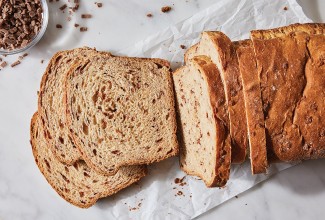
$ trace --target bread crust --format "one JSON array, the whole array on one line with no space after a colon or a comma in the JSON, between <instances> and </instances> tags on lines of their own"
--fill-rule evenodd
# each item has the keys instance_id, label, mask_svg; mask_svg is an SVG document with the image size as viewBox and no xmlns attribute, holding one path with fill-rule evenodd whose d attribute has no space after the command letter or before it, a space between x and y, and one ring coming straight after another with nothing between
<instances>
[{"instance_id":1,"label":"bread crust","mask_svg":"<svg viewBox=\"0 0 325 220\"><path fill-rule=\"evenodd\" d=\"M313 34L324 34L324 24L296 24L276 29L261 31L252 31L251 36L254 46L256 56L262 94L263 108L265 119L268 154L270 162L284 161L288 162L320 157L324 156L323 150L319 150L325 146L314 145L316 139L301 132L304 126L300 117L300 124L297 108L304 100L306 88L309 82L306 74L309 60L312 60L308 47L308 43ZM318 129L325 125L321 123L313 126ZM311 145L311 139L314 140Z\"/></svg>"},{"instance_id":2,"label":"bread crust","mask_svg":"<svg viewBox=\"0 0 325 220\"><path fill-rule=\"evenodd\" d=\"M112 195L116 193L126 187L139 180L148 173L146 167L143 167L140 171L137 176L136 176L128 182L118 187L111 191L105 190L104 191L97 194L97 195L90 199L88 203L82 204L84 203L79 203L64 194L59 190L59 186L49 178L48 177L41 163L42 162L37 159L38 158L38 154L37 147L36 148L37 141L35 136L35 132L37 132L38 126L41 126L39 121L39 116L37 112L36 111L32 117L30 125L30 142L32 147L32 151L35 159L35 161L39 169L51 187L65 200L73 205L74 205L81 208L88 208L95 204L98 199ZM54 158L52 158L56 160L58 159Z\"/></svg>"},{"instance_id":3,"label":"bread crust","mask_svg":"<svg viewBox=\"0 0 325 220\"><path fill-rule=\"evenodd\" d=\"M311 35L324 34L325 34L325 24L323 23L306 23L304 24L296 23L286 26L272 29L262 30L252 30L251 33L251 38L258 39L269 39L281 37L284 37L294 32L303 32Z\"/></svg>"},{"instance_id":4,"label":"bread crust","mask_svg":"<svg viewBox=\"0 0 325 220\"><path fill-rule=\"evenodd\" d=\"M264 116L263 112L259 78L257 73L256 60L254 51L252 43L250 40L243 40L245 41L234 42L237 54L242 81L245 104L248 133L250 149L250 156L251 168L252 174L266 173L268 165L267 157L265 129Z\"/></svg>"}]
</instances>

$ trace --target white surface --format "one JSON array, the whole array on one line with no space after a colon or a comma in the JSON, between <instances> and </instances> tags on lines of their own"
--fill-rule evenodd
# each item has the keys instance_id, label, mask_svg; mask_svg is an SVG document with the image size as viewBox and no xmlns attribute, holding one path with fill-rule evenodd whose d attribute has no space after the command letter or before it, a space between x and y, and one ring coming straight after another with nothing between
<instances>
[{"instance_id":1,"label":"white surface","mask_svg":"<svg viewBox=\"0 0 325 220\"><path fill-rule=\"evenodd\" d=\"M36 92L39 85L39 81L46 64L40 64L40 59L48 59L56 50L65 49L67 44L71 48L85 44L104 50L118 51L135 43L147 36L182 20L212 4L213 0L189 1L175 2L175 7L172 1L152 1L138 0L136 1L103 1L104 7L100 9L89 3L87 8L82 7L78 15L82 12L91 12L95 16L93 21L83 21L84 25L89 27L89 33L80 33L74 29L72 21L62 31L51 27L45 37L37 47L30 52L30 56L25 59L22 64L14 69L8 67L0 72L0 111L5 113L0 115L0 215L0 219L43 219L50 216L54 219L65 219L69 217L65 209L69 204L59 198L56 194L46 183L34 164L28 141L29 118L36 109ZM325 178L325 172L322 172L325 160L317 160L304 163L279 174L250 191L240 195L238 199L233 199L199 218L210 219L215 216L224 219L239 219L265 218L276 219L280 218L293 219L299 218L314 219L321 219L325 213L322 208L325 198L323 191ZM81 219L102 218L110 205L121 201L113 197L88 210L81 210L70 206L69 208L74 217ZM62 5L62 0L60 3L50 4L52 18L49 25L55 26L62 17L62 13L54 8ZM160 13L160 7L166 4L173 6L174 10L167 14ZM153 19L145 16L150 12L154 14ZM73 16L77 23L81 23L79 17ZM130 189L128 193L132 193L135 189ZM29 102L33 96L33 101Z\"/></svg>"}]
</instances>

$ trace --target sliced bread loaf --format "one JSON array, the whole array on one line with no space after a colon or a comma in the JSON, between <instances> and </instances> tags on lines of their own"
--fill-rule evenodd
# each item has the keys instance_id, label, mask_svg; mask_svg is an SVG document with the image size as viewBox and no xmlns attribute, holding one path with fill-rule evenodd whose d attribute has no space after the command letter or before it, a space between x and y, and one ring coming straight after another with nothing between
<instances>
[{"instance_id":1,"label":"sliced bread loaf","mask_svg":"<svg viewBox=\"0 0 325 220\"><path fill-rule=\"evenodd\" d=\"M232 147L232 163L241 163L245 161L246 157L246 152L248 145L246 120L245 107L242 89L242 82L240 74L236 52L234 47L230 39L226 35L221 32L216 31L214 32L211 31L207 32L203 32L199 44L191 47L185 56L187 60L192 58L197 55L205 55L211 58L211 60L218 66L225 89L230 121L230 131Z\"/></svg>"},{"instance_id":2,"label":"sliced bread loaf","mask_svg":"<svg viewBox=\"0 0 325 220\"><path fill-rule=\"evenodd\" d=\"M311 69L315 69L309 60L313 60L308 47L311 38L311 34L323 34L325 25L316 24L296 24L278 29L252 31L251 36L254 46L257 62L257 66L260 77L260 84L262 99L265 122L268 151L268 157L275 161L295 161L304 159L320 157L324 155L323 146L314 138L321 137L321 131L324 126L322 120L318 120L322 111L316 103L317 108L310 106L307 108L304 103L309 88L310 91L319 91L324 90L323 85L315 81L318 77L313 76ZM306 128L312 128L319 134L309 135ZM307 103L311 104L315 98L310 92ZM321 86L317 88L311 89L310 85ZM298 114L297 107L300 107L301 114ZM321 54L314 51L314 55ZM311 113L313 108L315 113ZM300 117L306 116L306 118Z\"/></svg>"},{"instance_id":3,"label":"sliced bread loaf","mask_svg":"<svg viewBox=\"0 0 325 220\"><path fill-rule=\"evenodd\" d=\"M137 58L92 56L87 61L78 63L70 72L66 79L66 102L68 123L75 142L87 164L97 172L109 175L115 174L121 166L141 164L147 164L162 160L178 154L178 146L176 134L176 122L173 87L171 74L169 68L168 62L160 59L143 59Z\"/></svg>"},{"instance_id":4,"label":"sliced bread loaf","mask_svg":"<svg viewBox=\"0 0 325 220\"><path fill-rule=\"evenodd\" d=\"M242 81L246 113L248 134L250 150L250 158L252 174L266 173L268 165L267 158L267 150L266 141L264 120L264 116L262 107L262 103L259 77L257 71L255 54L251 40L243 40L245 41L234 42L236 49Z\"/></svg>"},{"instance_id":5,"label":"sliced bread loaf","mask_svg":"<svg viewBox=\"0 0 325 220\"><path fill-rule=\"evenodd\" d=\"M72 165L66 165L60 162L54 155L50 149L44 135L44 131L37 113L35 113L31 121L31 141L32 149L36 164L48 182L59 195L68 202L76 206L83 208L87 208L91 206L100 198L108 196L113 194L137 181L141 178L146 175L146 166L138 166L124 167L119 170L115 176L106 176L98 174L92 170L82 161L78 161Z\"/></svg>"},{"instance_id":6,"label":"sliced bread loaf","mask_svg":"<svg viewBox=\"0 0 325 220\"><path fill-rule=\"evenodd\" d=\"M208 187L224 186L229 178L231 159L231 152L230 137L228 132L227 123L228 115L224 90L219 72L215 65L208 57L202 56L197 56L192 59L183 67L174 72L173 77L176 94L177 112L178 112L180 136L180 166L186 173L200 177Z\"/></svg>"},{"instance_id":7,"label":"sliced bread loaf","mask_svg":"<svg viewBox=\"0 0 325 220\"><path fill-rule=\"evenodd\" d=\"M69 130L66 125L66 117L63 98L64 98L64 81L66 74L70 68L75 62L84 57L92 56L98 52L89 48L79 48L72 50L59 52L53 56L42 78L38 102L38 106L39 116L41 120L49 146L56 157L62 162L67 164L71 164L80 159L81 155L79 151L76 147L72 139L69 135Z\"/></svg>"}]
</instances>

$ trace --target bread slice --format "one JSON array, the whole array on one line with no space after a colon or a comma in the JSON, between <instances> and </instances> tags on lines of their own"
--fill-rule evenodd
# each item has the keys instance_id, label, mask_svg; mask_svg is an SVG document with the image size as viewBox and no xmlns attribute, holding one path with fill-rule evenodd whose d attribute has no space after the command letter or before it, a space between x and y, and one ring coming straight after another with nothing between
<instances>
[{"instance_id":1,"label":"bread slice","mask_svg":"<svg viewBox=\"0 0 325 220\"><path fill-rule=\"evenodd\" d=\"M320 132L324 126L323 121L315 119L316 123L311 123L314 119L313 117L322 113L321 108L316 107L315 113L305 112L298 115L297 107L302 106L306 97L306 93L309 89L308 85L320 85L313 91L320 91L325 88L317 83L310 69L315 69L311 66L306 64L312 59L308 46L311 38L311 34L323 34L325 25L317 24L296 24L278 29L252 31L251 36L254 46L257 62L257 66L260 77L260 84L265 122L268 151L268 157L275 162L278 161L298 161L304 159L321 157L325 154L322 153L324 146L316 144L321 142L315 141L315 136L307 134L306 128L315 128L314 132L318 133L318 138L322 137ZM301 117L307 113L308 117L303 119ZM309 102L316 97L310 96ZM306 107L301 107L302 111L306 111ZM304 126L306 132L302 132Z\"/></svg>"},{"instance_id":2,"label":"bread slice","mask_svg":"<svg viewBox=\"0 0 325 220\"><path fill-rule=\"evenodd\" d=\"M31 121L31 141L32 149L35 161L41 172L52 187L60 196L68 202L76 206L83 208L87 208L91 206L100 198L108 196L113 194L137 181L141 178L146 175L146 166L139 166L125 167L121 168L117 174L113 176L106 176L98 174L92 170L82 161L78 161L72 165L66 165L60 162L54 155L50 149L44 135L44 131L39 119L38 113L35 113Z\"/></svg>"},{"instance_id":3,"label":"bread slice","mask_svg":"<svg viewBox=\"0 0 325 220\"><path fill-rule=\"evenodd\" d=\"M38 109L40 118L45 131L46 138L51 149L55 156L62 162L68 164L72 164L81 158L81 155L79 151L76 147L72 139L69 135L69 130L66 124L66 118L63 97L64 99L64 80L67 72L74 63L83 57L92 56L98 52L89 48L79 48L77 49L59 52L53 56L42 78L38 102Z\"/></svg>"},{"instance_id":4,"label":"bread slice","mask_svg":"<svg viewBox=\"0 0 325 220\"><path fill-rule=\"evenodd\" d=\"M231 159L231 151L230 138L227 127L228 112L225 103L225 95L219 71L209 58L204 56L197 56L192 59L183 67L174 72L173 77L175 87L177 108L181 141L180 146L180 167L188 174L200 177L208 187L224 186L229 178Z\"/></svg>"},{"instance_id":5,"label":"bread slice","mask_svg":"<svg viewBox=\"0 0 325 220\"><path fill-rule=\"evenodd\" d=\"M267 150L266 141L264 120L264 116L262 107L262 103L260 86L260 82L257 70L256 64L256 60L254 51L252 43L250 40L243 40L245 41L234 42L238 59L239 67L242 80L243 90L245 105L247 122L247 126L250 150L250 158L252 174L266 173L268 165L267 156Z\"/></svg>"},{"instance_id":6,"label":"bread slice","mask_svg":"<svg viewBox=\"0 0 325 220\"><path fill-rule=\"evenodd\" d=\"M93 169L100 173L114 175L121 166L153 163L178 154L178 146L176 134L176 122L173 87L171 74L169 68L168 62L160 59L147 59L120 57L112 57L94 56L78 64L71 70L66 79L66 102L68 123L75 142L87 164Z\"/></svg>"},{"instance_id":7,"label":"bread slice","mask_svg":"<svg viewBox=\"0 0 325 220\"><path fill-rule=\"evenodd\" d=\"M190 49L185 56L186 59L190 59L194 56L199 55L205 55L211 58L211 59L217 66L221 74L221 76L225 89L230 121L230 132L232 143L232 163L241 163L245 161L246 157L246 152L248 145L246 120L245 107L242 89L242 82L240 74L236 52L230 39L226 35L221 32L215 31L216 32L209 31L207 32L203 32L199 44Z\"/></svg>"}]
</instances>

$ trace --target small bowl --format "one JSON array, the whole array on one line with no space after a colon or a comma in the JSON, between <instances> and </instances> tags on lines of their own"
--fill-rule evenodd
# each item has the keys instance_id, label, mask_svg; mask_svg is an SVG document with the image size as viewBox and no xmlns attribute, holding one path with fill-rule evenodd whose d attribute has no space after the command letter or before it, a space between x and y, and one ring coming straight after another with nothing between
<instances>
[{"instance_id":1,"label":"small bowl","mask_svg":"<svg viewBox=\"0 0 325 220\"><path fill-rule=\"evenodd\" d=\"M46 0L41 0L42 10L43 8L42 17L42 24L41 28L38 33L38 34L33 37L29 43L24 47L16 48L18 49L8 50L0 49L0 54L3 55L11 55L24 52L31 48L38 43L43 36L46 30L48 23L49 16L48 5Z\"/></svg>"}]
</instances>

